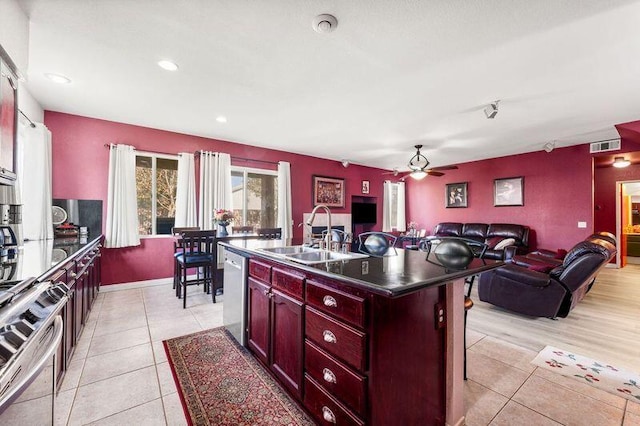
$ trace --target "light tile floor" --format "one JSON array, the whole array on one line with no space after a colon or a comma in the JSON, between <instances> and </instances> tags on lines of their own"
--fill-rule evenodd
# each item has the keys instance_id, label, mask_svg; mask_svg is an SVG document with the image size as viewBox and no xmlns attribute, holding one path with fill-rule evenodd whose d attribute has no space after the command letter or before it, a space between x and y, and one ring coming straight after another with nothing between
<instances>
[{"instance_id":1,"label":"light tile floor","mask_svg":"<svg viewBox=\"0 0 640 426\"><path fill-rule=\"evenodd\" d=\"M224 297L218 298L218 303L212 304L208 295L192 290L188 298L188 308L183 311L181 300L176 299L170 283L136 289L126 285L101 288L57 398L56 425L187 425L161 340L223 325L222 309ZM625 426L640 425L640 405L536 367L529 363L537 353L470 330L467 335L469 380L465 384L465 402L467 409L467 425L621 425Z\"/></svg>"}]
</instances>

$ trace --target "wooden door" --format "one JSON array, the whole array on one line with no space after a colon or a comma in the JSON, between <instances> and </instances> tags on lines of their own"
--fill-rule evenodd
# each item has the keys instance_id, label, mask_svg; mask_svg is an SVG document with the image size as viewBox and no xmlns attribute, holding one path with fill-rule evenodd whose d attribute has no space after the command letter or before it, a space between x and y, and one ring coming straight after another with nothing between
<instances>
[{"instance_id":1,"label":"wooden door","mask_svg":"<svg viewBox=\"0 0 640 426\"><path fill-rule=\"evenodd\" d=\"M303 303L277 290L272 289L272 311L271 344L271 368L274 373L289 389L294 395L300 398L303 378Z\"/></svg>"},{"instance_id":2,"label":"wooden door","mask_svg":"<svg viewBox=\"0 0 640 426\"><path fill-rule=\"evenodd\" d=\"M262 361L265 365L269 365L268 359L270 320L269 316L270 298L270 286L265 284L250 277L248 280L248 346L254 353L258 359Z\"/></svg>"}]
</instances>

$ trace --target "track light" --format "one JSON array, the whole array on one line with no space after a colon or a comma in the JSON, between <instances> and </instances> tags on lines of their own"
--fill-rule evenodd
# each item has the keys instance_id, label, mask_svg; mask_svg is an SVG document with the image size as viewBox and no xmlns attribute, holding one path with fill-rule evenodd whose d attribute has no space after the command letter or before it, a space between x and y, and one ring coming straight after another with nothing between
<instances>
[{"instance_id":1,"label":"track light","mask_svg":"<svg viewBox=\"0 0 640 426\"><path fill-rule=\"evenodd\" d=\"M623 168L627 167L631 164L629 160L627 160L623 157L616 157L614 158L613 167L619 168Z\"/></svg>"},{"instance_id":2,"label":"track light","mask_svg":"<svg viewBox=\"0 0 640 426\"><path fill-rule=\"evenodd\" d=\"M496 102L491 103L484 108L484 112L487 118L490 119L494 119L498 112L498 106L499 100L494 101Z\"/></svg>"},{"instance_id":3,"label":"track light","mask_svg":"<svg viewBox=\"0 0 640 426\"><path fill-rule=\"evenodd\" d=\"M555 141L553 142L548 142L543 145L543 149L548 153L552 152L555 148Z\"/></svg>"},{"instance_id":4,"label":"track light","mask_svg":"<svg viewBox=\"0 0 640 426\"><path fill-rule=\"evenodd\" d=\"M344 168L347 168L350 164L350 162L349 161L345 159L346 160L342 160L341 163Z\"/></svg>"}]
</instances>

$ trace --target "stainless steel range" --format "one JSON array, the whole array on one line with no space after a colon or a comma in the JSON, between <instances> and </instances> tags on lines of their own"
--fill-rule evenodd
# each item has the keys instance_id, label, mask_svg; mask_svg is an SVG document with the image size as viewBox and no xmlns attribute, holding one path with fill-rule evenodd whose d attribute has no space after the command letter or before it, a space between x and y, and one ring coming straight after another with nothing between
<instances>
[{"instance_id":1,"label":"stainless steel range","mask_svg":"<svg viewBox=\"0 0 640 426\"><path fill-rule=\"evenodd\" d=\"M35 409L42 412L41 424L53 424L54 415L55 381L55 366L57 349L62 337L63 329L62 319L59 314L67 299L68 288L63 284L53 285L50 281L39 282L32 277L18 282L0 282L0 424L16 424L26 409L31 410Z\"/></svg>"}]
</instances>

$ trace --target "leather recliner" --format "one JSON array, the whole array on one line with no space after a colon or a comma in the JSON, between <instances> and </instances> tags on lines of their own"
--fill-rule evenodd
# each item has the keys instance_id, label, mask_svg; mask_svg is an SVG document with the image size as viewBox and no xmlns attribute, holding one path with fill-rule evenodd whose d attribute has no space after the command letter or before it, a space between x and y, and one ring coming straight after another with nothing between
<instances>
[{"instance_id":1,"label":"leather recliner","mask_svg":"<svg viewBox=\"0 0 640 426\"><path fill-rule=\"evenodd\" d=\"M513 263L508 263L501 267L481 274L478 289L479 299L508 310L535 317L566 317L586 294L598 273L616 254L615 246L609 242L598 238L594 238L579 242L570 250L558 266L549 265L549 272L543 272Z\"/></svg>"}]
</instances>

